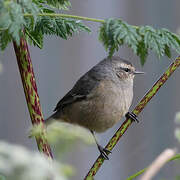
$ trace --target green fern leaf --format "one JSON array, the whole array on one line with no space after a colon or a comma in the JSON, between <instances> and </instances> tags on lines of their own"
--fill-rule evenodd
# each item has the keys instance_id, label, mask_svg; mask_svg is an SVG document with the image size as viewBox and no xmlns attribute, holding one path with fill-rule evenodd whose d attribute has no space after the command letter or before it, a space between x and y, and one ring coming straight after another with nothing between
<instances>
[{"instance_id":1,"label":"green fern leaf","mask_svg":"<svg viewBox=\"0 0 180 180\"><path fill-rule=\"evenodd\" d=\"M43 44L43 39L44 35L55 35L64 39L68 39L68 37L73 35L74 33L78 33L81 31L90 32L90 29L82 23L79 21L74 20L70 19L62 18L41 17L40 16L37 20L35 27L33 30L28 27L28 26L26 27L27 33L27 34L32 41L33 41L34 45L36 45L41 48L42 48Z\"/></svg>"},{"instance_id":2,"label":"green fern leaf","mask_svg":"<svg viewBox=\"0 0 180 180\"><path fill-rule=\"evenodd\" d=\"M139 30L139 34L143 36L144 38L145 47L156 52L159 58L164 55L165 51L165 45L163 40L162 42L162 38L159 35L157 31L153 28L149 26L141 26Z\"/></svg>"},{"instance_id":3,"label":"green fern leaf","mask_svg":"<svg viewBox=\"0 0 180 180\"><path fill-rule=\"evenodd\" d=\"M31 13L33 16L34 17L30 19L35 19L36 16L39 10L37 6L29 0L19 0L18 3L15 1L10 1L6 0L2 1L2 0L0 2L0 31L1 29L0 37L1 41L4 41L4 43L1 42L1 48L5 50L5 46L10 40L9 38L11 37L11 41L12 40L16 41L16 42L18 45L20 41L20 37L22 36L22 29L26 23L23 12ZM7 39L5 36L6 33Z\"/></svg>"},{"instance_id":4,"label":"green fern leaf","mask_svg":"<svg viewBox=\"0 0 180 180\"><path fill-rule=\"evenodd\" d=\"M162 40L166 46L173 49L178 53L180 53L180 37L174 33L170 32L168 29L163 28L162 30L161 28L158 32L159 36L163 39Z\"/></svg>"},{"instance_id":5,"label":"green fern leaf","mask_svg":"<svg viewBox=\"0 0 180 180\"><path fill-rule=\"evenodd\" d=\"M59 9L68 10L69 8L70 6L71 8L71 3L67 0L45 0L44 3L47 3L50 7Z\"/></svg>"},{"instance_id":6,"label":"green fern leaf","mask_svg":"<svg viewBox=\"0 0 180 180\"><path fill-rule=\"evenodd\" d=\"M152 27L148 26L143 26L137 27L130 25L123 21L119 19L109 19L104 22L100 28L99 35L99 39L103 44L110 57L114 54L115 51L119 49L119 47L125 44L126 44L132 49L134 53L140 57L141 65L142 63L143 66L146 61L148 55L148 51L151 50L155 52L159 58L165 55L170 58L171 56L171 48L175 50L176 52L180 53L180 37L166 29L157 29L157 30Z\"/></svg>"},{"instance_id":7,"label":"green fern leaf","mask_svg":"<svg viewBox=\"0 0 180 180\"><path fill-rule=\"evenodd\" d=\"M133 26L129 25L123 21L119 19L109 19L105 21L100 28L99 39L103 44L106 49L109 50L109 56L112 56L116 49L117 51L119 47L125 43L130 47L131 47L135 54L136 52L137 54L137 48L138 44L141 39L141 37L142 36L138 35L136 28Z\"/></svg>"},{"instance_id":8,"label":"green fern leaf","mask_svg":"<svg viewBox=\"0 0 180 180\"><path fill-rule=\"evenodd\" d=\"M166 44L165 47L165 55L169 58L171 58L171 53L170 49Z\"/></svg>"},{"instance_id":9,"label":"green fern leaf","mask_svg":"<svg viewBox=\"0 0 180 180\"><path fill-rule=\"evenodd\" d=\"M8 32L8 30L3 30L5 31L0 32L0 46L1 50L3 50L7 47L8 43L10 43L12 39L12 37Z\"/></svg>"},{"instance_id":10,"label":"green fern leaf","mask_svg":"<svg viewBox=\"0 0 180 180\"><path fill-rule=\"evenodd\" d=\"M13 39L19 44L20 40L21 29L22 29L24 23L25 23L22 10L21 6L13 1L12 0L9 4L7 11L8 13L8 17L9 15L8 19L10 23L9 22L8 30L9 34L11 34Z\"/></svg>"},{"instance_id":11,"label":"green fern leaf","mask_svg":"<svg viewBox=\"0 0 180 180\"><path fill-rule=\"evenodd\" d=\"M144 40L143 38L142 41L139 42L137 49L137 54L140 58L141 65L143 66L145 64L148 54L148 49L145 45Z\"/></svg>"}]
</instances>

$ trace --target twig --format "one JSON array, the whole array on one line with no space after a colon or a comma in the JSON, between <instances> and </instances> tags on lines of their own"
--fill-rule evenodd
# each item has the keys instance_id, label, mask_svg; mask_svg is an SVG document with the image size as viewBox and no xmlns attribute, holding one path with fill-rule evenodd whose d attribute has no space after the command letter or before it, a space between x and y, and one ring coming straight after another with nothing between
<instances>
[{"instance_id":1,"label":"twig","mask_svg":"<svg viewBox=\"0 0 180 180\"><path fill-rule=\"evenodd\" d=\"M38 16L42 16L55 17L68 18L82 20L87 21L98 22L103 23L106 21L102 19L88 18L90 17L79 16L68 14L53 13L39 13ZM24 17L31 17L34 15L27 13L26 14L25 12Z\"/></svg>"},{"instance_id":2,"label":"twig","mask_svg":"<svg viewBox=\"0 0 180 180\"><path fill-rule=\"evenodd\" d=\"M149 167L144 174L140 179L141 180L151 180L157 173L166 163L171 158L176 154L176 150L174 149L167 149L163 151L152 163Z\"/></svg>"},{"instance_id":3,"label":"twig","mask_svg":"<svg viewBox=\"0 0 180 180\"><path fill-rule=\"evenodd\" d=\"M31 119L33 125L36 125L44 122L40 104L39 99L38 92L37 94L37 89L33 68L27 43L25 39L21 38L20 40L20 44L19 46L15 43L17 42L13 42L15 52L17 59L18 64L23 86L24 87L24 91ZM36 137L36 140L39 151L44 153L45 154L49 157L52 158L52 155L50 147L45 136L45 128L43 132L41 135L41 136Z\"/></svg>"},{"instance_id":4,"label":"twig","mask_svg":"<svg viewBox=\"0 0 180 180\"><path fill-rule=\"evenodd\" d=\"M140 101L133 111L133 113L137 115L143 110L146 105L151 99L153 97L172 74L180 65L180 56L175 59L175 60L168 68L164 73L159 79ZM130 125L132 124L132 120L130 119L126 119L119 129L118 129L114 135L110 140L106 146L105 148L111 151L117 143L122 136L127 130ZM104 162L104 158L101 156L99 156L89 171L85 178L85 180L86 180L90 177L96 176L95 175L103 163Z\"/></svg>"},{"instance_id":5,"label":"twig","mask_svg":"<svg viewBox=\"0 0 180 180\"><path fill-rule=\"evenodd\" d=\"M42 16L43 17L45 16L55 18L55 17L58 18L56 17L63 18L67 18L80 20L87 21L102 23L105 23L105 20L103 19L90 18L88 17L80 16L68 14L52 13L39 13L38 16ZM24 17L32 17L33 15L29 13L26 13L25 12ZM140 27L136 26L133 26L133 27L138 29Z\"/></svg>"}]
</instances>

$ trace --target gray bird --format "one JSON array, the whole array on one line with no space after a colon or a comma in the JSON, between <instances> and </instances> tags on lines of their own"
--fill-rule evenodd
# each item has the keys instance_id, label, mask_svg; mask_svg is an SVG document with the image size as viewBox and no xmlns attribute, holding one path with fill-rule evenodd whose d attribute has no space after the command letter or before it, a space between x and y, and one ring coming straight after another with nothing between
<instances>
[{"instance_id":1,"label":"gray bird","mask_svg":"<svg viewBox=\"0 0 180 180\"><path fill-rule=\"evenodd\" d=\"M79 79L71 90L60 100L54 109L55 113L50 116L46 121L46 124L48 124L54 120L62 121L74 124L77 124L90 130L94 137L99 150L102 156L106 159L108 159L107 155L109 152L108 150L99 145L95 137L94 132L103 132L110 128L115 124L120 121L123 116L127 116L134 120L137 120L135 115L128 112L130 106L132 102L133 96L133 81L135 74L142 74L143 72L134 71L136 70L131 63L116 56L110 58L106 58L100 62L91 69L86 73Z\"/></svg>"}]
</instances>

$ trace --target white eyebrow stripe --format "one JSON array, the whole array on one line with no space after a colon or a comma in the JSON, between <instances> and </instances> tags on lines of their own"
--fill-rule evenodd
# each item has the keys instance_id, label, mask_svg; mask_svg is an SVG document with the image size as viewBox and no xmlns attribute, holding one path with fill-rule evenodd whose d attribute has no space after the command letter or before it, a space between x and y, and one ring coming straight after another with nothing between
<instances>
[{"instance_id":1,"label":"white eyebrow stripe","mask_svg":"<svg viewBox=\"0 0 180 180\"><path fill-rule=\"evenodd\" d=\"M132 69L132 67L133 66L129 65L123 63L119 66L122 68L125 68Z\"/></svg>"}]
</instances>

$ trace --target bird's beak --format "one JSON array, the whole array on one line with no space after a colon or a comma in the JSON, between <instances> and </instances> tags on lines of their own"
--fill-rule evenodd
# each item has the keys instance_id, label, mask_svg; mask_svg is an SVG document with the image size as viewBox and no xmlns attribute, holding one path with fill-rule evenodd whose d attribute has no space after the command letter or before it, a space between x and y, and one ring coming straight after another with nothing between
<instances>
[{"instance_id":1,"label":"bird's beak","mask_svg":"<svg viewBox=\"0 0 180 180\"><path fill-rule=\"evenodd\" d=\"M134 74L145 74L145 72L138 71L134 71Z\"/></svg>"}]
</instances>

